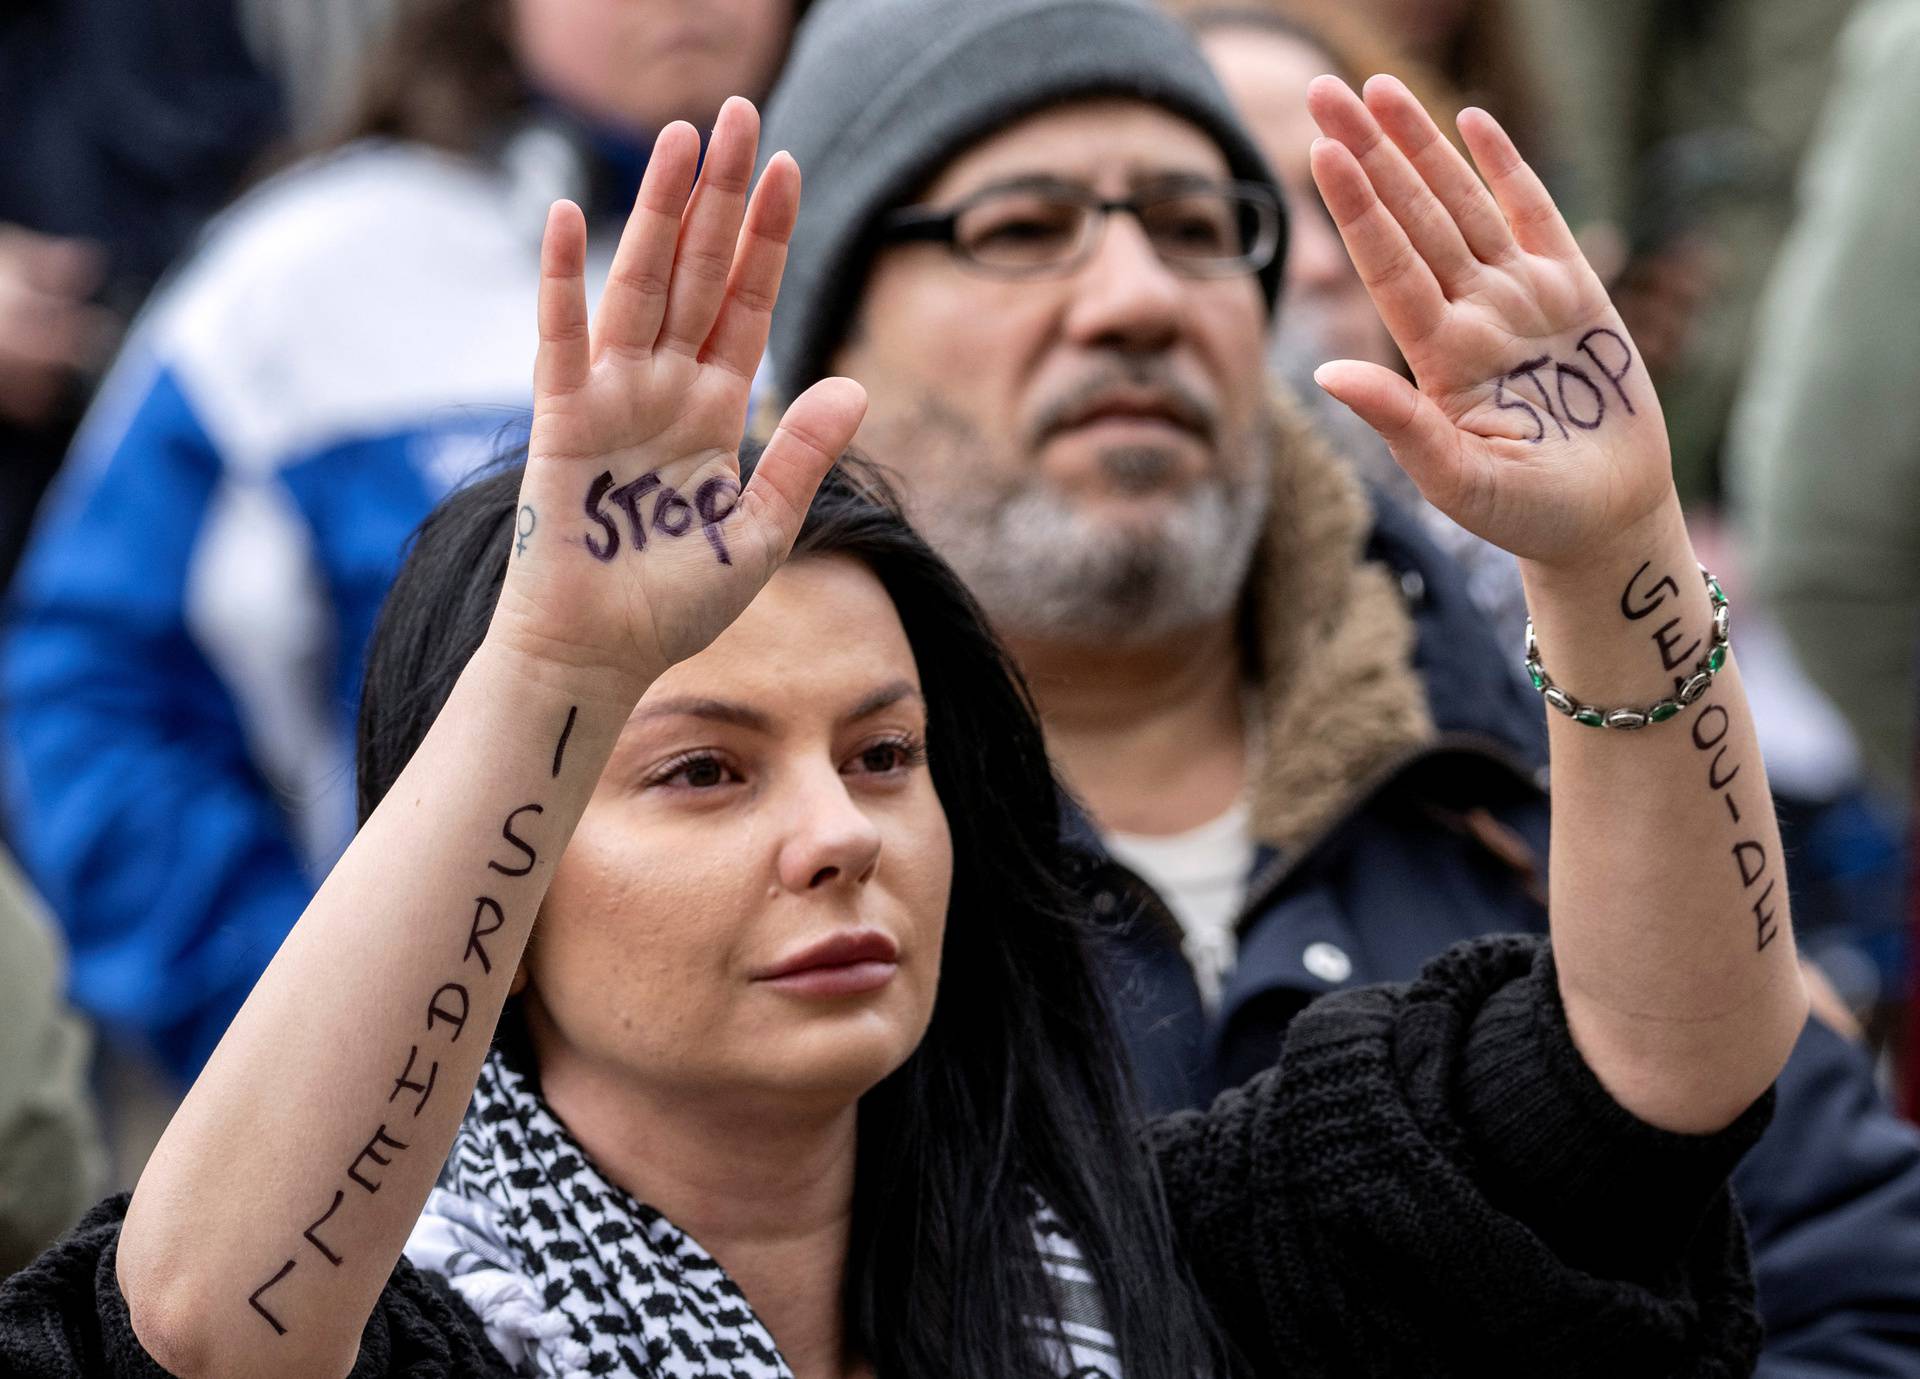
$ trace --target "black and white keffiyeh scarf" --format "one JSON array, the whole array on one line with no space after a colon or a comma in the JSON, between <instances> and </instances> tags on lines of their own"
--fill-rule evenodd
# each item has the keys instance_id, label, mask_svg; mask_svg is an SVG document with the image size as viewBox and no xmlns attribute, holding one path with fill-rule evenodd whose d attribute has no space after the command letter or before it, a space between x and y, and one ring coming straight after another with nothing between
<instances>
[{"instance_id":1,"label":"black and white keffiyeh scarf","mask_svg":"<svg viewBox=\"0 0 1920 1379\"><path fill-rule=\"evenodd\" d=\"M791 1371L739 1289L707 1252L660 1214L604 1179L514 1064L497 1049L487 1059L447 1162L405 1249L415 1266L446 1278L479 1317L496 1349L522 1373L544 1379L583 1379L611 1375L645 1379L792 1379ZM1063 1379L1122 1379L1097 1286L1065 1228L1043 1206L1034 1213L1035 1242L1058 1304L1056 1316L1032 1320L1037 1343Z\"/></svg>"}]
</instances>

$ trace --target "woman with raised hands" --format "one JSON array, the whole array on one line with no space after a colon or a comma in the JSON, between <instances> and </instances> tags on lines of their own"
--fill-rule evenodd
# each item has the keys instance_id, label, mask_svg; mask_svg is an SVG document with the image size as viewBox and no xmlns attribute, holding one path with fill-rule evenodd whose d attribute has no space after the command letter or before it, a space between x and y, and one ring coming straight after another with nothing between
<instances>
[{"instance_id":1,"label":"woman with raised hands","mask_svg":"<svg viewBox=\"0 0 1920 1379\"><path fill-rule=\"evenodd\" d=\"M556 205L545 236L534 430L526 463L455 493L421 531L370 652L359 759L363 827L223 1039L140 1180L0 1292L0 1361L26 1375L224 1375L1081 1376L1746 1375L1758 1346L1751 1277L1725 1174L1766 1123L1770 1088L1806 1015L1764 780L1716 586L1696 571L1674 500L1658 404L1625 331L1538 182L1487 115L1461 117L1482 183L1397 83L1376 78L1362 98L1330 79L1313 88L1315 178L1418 383L1353 361L1323 367L1320 382L1372 424L1433 502L1523 559L1537 631L1527 660L1553 711L1552 943L1488 939L1439 956L1416 984L1335 994L1299 1015L1272 1069L1203 1112L1140 1123L1063 881L1056 792L1029 703L972 603L861 464L833 465L864 408L857 384L830 378L796 400L756 463L735 460L800 187L792 160L775 154L749 197L757 118L744 101L724 109L697 180L698 137L684 125L662 133L595 319L585 306L579 213Z\"/></svg>"}]
</instances>

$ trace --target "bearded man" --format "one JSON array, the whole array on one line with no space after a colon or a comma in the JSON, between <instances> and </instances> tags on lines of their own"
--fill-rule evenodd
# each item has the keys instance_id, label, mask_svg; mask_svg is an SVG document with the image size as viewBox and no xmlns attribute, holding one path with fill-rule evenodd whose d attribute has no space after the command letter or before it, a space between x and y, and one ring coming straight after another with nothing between
<instances>
[{"instance_id":1,"label":"bearded man","mask_svg":"<svg viewBox=\"0 0 1920 1379\"><path fill-rule=\"evenodd\" d=\"M1118 0L826 0L811 13L767 113L764 148L792 150L808 178L771 339L772 391L787 398L830 372L859 378L872 399L859 443L899 474L912 518L970 583L1030 681L1056 762L1084 811L1068 822L1085 844L1084 893L1106 933L1112 983L1145 1099L1157 1110L1199 1103L1271 1065L1291 1016L1321 994L1360 982L1405 979L1452 942L1491 931L1545 929L1542 712L1486 631L1459 578L1409 518L1364 490L1269 383L1263 360L1284 257L1285 217L1272 176L1189 38L1150 6ZM1920 1139L1881 1105L1859 1052L1816 1023L1781 1080L1779 1119L1736 1179L1755 1234L1771 1375L1907 1373L1920 1347Z\"/></svg>"}]
</instances>

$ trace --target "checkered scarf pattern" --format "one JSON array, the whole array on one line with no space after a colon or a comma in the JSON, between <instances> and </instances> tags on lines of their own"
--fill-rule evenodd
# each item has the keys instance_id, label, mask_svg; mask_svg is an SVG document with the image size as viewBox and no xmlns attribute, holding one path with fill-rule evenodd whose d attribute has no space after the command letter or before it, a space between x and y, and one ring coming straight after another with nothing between
<instances>
[{"instance_id":1,"label":"checkered scarf pattern","mask_svg":"<svg viewBox=\"0 0 1920 1379\"><path fill-rule=\"evenodd\" d=\"M414 1265L445 1277L479 1316L497 1350L524 1374L550 1379L619 1375L645 1379L792 1379L791 1371L742 1293L712 1257L674 1224L603 1177L512 1062L496 1049L488 1058L446 1165L405 1250ZM1039 1350L1062 1379L1120 1379L1121 1372L1096 1281L1061 1221L1039 1204L1032 1219L1036 1247L1055 1296L1055 1315L1030 1320Z\"/></svg>"}]
</instances>

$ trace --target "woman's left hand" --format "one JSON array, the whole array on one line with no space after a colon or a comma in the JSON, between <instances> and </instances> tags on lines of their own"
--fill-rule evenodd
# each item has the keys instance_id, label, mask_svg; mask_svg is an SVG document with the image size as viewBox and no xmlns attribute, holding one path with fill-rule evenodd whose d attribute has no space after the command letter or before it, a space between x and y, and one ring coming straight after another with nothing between
<instances>
[{"instance_id":1,"label":"woman's left hand","mask_svg":"<svg viewBox=\"0 0 1920 1379\"><path fill-rule=\"evenodd\" d=\"M1314 178L1364 282L1418 384L1377 365L1342 359L1322 366L1315 379L1376 429L1428 499L1462 526L1522 557L1550 566L1578 567L1602 557L1642 523L1664 516L1674 499L1665 425L1651 381L1617 311L1543 185L1490 114L1470 107L1457 122L1485 185L1402 83L1381 75L1366 83L1364 100L1330 75L1309 87L1308 107L1325 135L1310 152Z\"/></svg>"}]
</instances>

